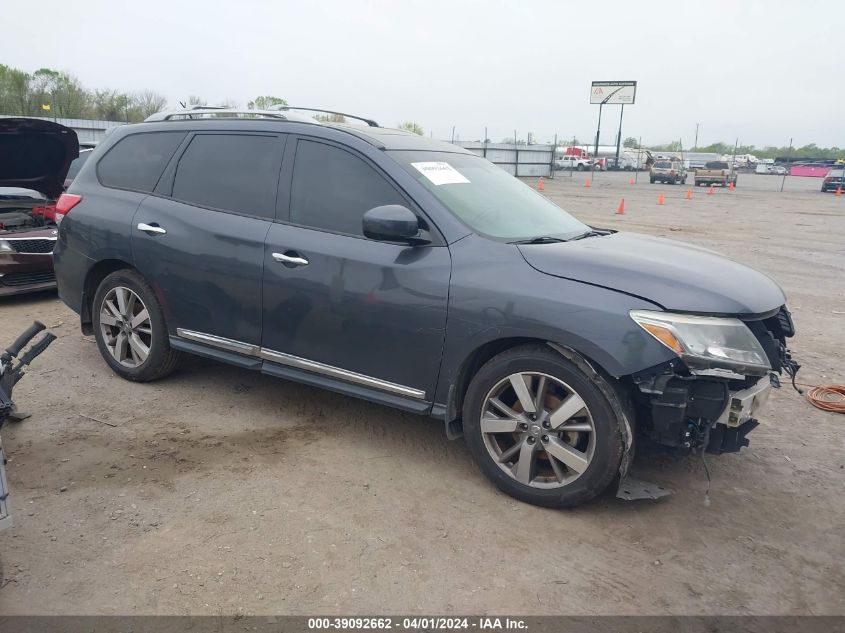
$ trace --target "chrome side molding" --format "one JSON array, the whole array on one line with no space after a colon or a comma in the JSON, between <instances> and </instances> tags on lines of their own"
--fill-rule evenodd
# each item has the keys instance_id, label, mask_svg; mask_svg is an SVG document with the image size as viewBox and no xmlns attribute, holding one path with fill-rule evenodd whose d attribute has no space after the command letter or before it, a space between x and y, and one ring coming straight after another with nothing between
<instances>
[{"instance_id":1,"label":"chrome side molding","mask_svg":"<svg viewBox=\"0 0 845 633\"><path fill-rule=\"evenodd\" d=\"M420 400L425 399L425 391L376 378L307 359L260 347L260 346L209 334L178 328L177 336L185 339L237 353L257 357L269 362L280 364L365 386Z\"/></svg>"},{"instance_id":2,"label":"chrome side molding","mask_svg":"<svg viewBox=\"0 0 845 633\"><path fill-rule=\"evenodd\" d=\"M259 346L217 336L189 330L177 328L177 336L193 341L214 346L229 351L258 357L260 348Z\"/></svg>"}]
</instances>

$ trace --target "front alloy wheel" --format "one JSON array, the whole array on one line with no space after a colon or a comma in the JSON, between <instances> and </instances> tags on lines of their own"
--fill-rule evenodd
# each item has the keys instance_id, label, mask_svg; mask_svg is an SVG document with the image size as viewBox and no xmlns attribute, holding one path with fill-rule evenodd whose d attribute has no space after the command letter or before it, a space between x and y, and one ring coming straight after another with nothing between
<instances>
[{"instance_id":1,"label":"front alloy wheel","mask_svg":"<svg viewBox=\"0 0 845 633\"><path fill-rule=\"evenodd\" d=\"M627 426L621 414L623 406L610 380L577 355L568 356L544 344L530 344L509 349L493 357L480 368L469 383L462 407L462 423L468 449L483 472L503 491L520 500L537 505L553 507L569 507L588 501L601 493L617 475L623 452L623 439Z\"/></svg>"},{"instance_id":2,"label":"front alloy wheel","mask_svg":"<svg viewBox=\"0 0 845 633\"><path fill-rule=\"evenodd\" d=\"M595 429L590 412L583 399L561 380L543 373L523 372L512 374L495 385L486 396L480 425L485 446L490 456L504 472L522 484L537 488L553 488L567 485L579 477L589 466L594 450Z\"/></svg>"},{"instance_id":3,"label":"front alloy wheel","mask_svg":"<svg viewBox=\"0 0 845 633\"><path fill-rule=\"evenodd\" d=\"M100 308L99 321L102 334L107 349L114 359L123 366L133 368L137 367L146 361L149 355L152 341L152 327L148 310L139 296L129 288L118 286L111 289L104 298Z\"/></svg>"}]
</instances>

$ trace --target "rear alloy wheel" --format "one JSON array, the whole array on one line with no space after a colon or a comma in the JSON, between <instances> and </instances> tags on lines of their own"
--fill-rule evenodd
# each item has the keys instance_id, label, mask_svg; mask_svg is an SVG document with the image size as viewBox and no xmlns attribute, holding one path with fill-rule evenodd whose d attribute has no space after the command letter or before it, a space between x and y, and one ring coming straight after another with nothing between
<instances>
[{"instance_id":1,"label":"rear alloy wheel","mask_svg":"<svg viewBox=\"0 0 845 633\"><path fill-rule=\"evenodd\" d=\"M101 303L99 318L101 333L107 348L113 359L125 367L136 368L143 364L149 356L152 339L152 329L148 310L139 296L130 289L123 286L116 286L110 290Z\"/></svg>"},{"instance_id":2,"label":"rear alloy wheel","mask_svg":"<svg viewBox=\"0 0 845 633\"><path fill-rule=\"evenodd\" d=\"M140 274L133 270L119 270L107 276L98 287L92 306L92 312L95 338L103 358L116 373L129 380L143 382L160 378L172 372L176 367L180 357L179 353L171 349L163 315L155 294Z\"/></svg>"},{"instance_id":3,"label":"rear alloy wheel","mask_svg":"<svg viewBox=\"0 0 845 633\"><path fill-rule=\"evenodd\" d=\"M495 357L479 370L470 385L464 405L463 424L468 446L479 465L500 489L522 501L550 507L566 507L584 502L600 494L615 477L621 460L622 448L619 420L605 393L597 383L604 380L599 376L589 376L577 365L544 345L511 349Z\"/></svg>"}]
</instances>

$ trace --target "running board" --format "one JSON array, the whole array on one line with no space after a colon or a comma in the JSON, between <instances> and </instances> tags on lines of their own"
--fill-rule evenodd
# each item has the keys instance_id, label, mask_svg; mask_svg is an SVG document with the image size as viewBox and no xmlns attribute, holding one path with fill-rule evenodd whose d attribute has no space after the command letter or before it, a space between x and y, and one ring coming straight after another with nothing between
<instances>
[{"instance_id":1,"label":"running board","mask_svg":"<svg viewBox=\"0 0 845 633\"><path fill-rule=\"evenodd\" d=\"M266 373L280 373L272 370L279 365L330 378L403 397L425 402L425 392L421 390L321 363L261 347L257 345L204 333L178 328L177 336L170 339L173 347L215 359L223 360L252 369L266 369ZM425 403L424 408L428 409L431 404ZM229 360L230 355L235 357ZM268 365L263 367L262 362Z\"/></svg>"}]
</instances>

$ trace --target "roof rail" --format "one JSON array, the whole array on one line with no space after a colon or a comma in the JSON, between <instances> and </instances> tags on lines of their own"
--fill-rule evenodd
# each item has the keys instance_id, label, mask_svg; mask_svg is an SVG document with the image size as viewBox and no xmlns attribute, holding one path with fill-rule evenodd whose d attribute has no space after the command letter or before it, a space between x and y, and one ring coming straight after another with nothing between
<instances>
[{"instance_id":1,"label":"roof rail","mask_svg":"<svg viewBox=\"0 0 845 633\"><path fill-rule=\"evenodd\" d=\"M219 115L236 115L231 118L241 118L245 115L260 118L269 118L302 122L317 123L315 119L290 113L283 113L277 110L264 110L233 108L210 106L194 106L194 107L178 110L158 112L146 118L144 122L169 121L175 119L195 119L199 120L207 118L226 118Z\"/></svg>"},{"instance_id":2,"label":"roof rail","mask_svg":"<svg viewBox=\"0 0 845 633\"><path fill-rule=\"evenodd\" d=\"M365 122L369 127L381 127L376 121L366 118L346 113L329 110L315 108L291 106L282 104L277 104L279 105L270 106L270 109L274 111L281 111L296 110L321 113L332 114Z\"/></svg>"}]
</instances>

